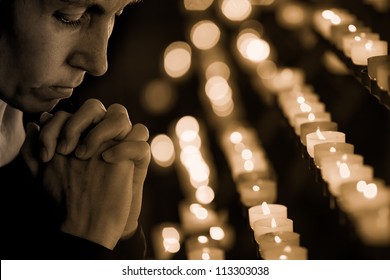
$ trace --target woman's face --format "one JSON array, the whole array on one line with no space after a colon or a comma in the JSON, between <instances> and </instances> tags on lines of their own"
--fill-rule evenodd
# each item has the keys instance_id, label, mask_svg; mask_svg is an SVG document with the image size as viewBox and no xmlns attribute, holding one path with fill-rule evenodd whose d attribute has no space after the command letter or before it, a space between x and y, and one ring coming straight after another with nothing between
<instances>
[{"instance_id":1,"label":"woman's face","mask_svg":"<svg viewBox=\"0 0 390 280\"><path fill-rule=\"evenodd\" d=\"M20 110L31 112L47 111L53 108L60 100L71 96L74 88L80 85L86 72L96 76L103 75L107 69L107 45L115 20L115 16L119 15L127 4L138 1L134 0L14 0L14 12L13 21L6 25L14 27L0 34L0 98Z\"/></svg>"}]
</instances>

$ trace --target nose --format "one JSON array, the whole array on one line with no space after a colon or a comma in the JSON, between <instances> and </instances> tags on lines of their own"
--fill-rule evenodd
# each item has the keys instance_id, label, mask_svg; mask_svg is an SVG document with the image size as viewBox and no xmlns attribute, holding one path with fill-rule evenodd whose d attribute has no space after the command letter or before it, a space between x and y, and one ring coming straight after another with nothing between
<instances>
[{"instance_id":1,"label":"nose","mask_svg":"<svg viewBox=\"0 0 390 280\"><path fill-rule=\"evenodd\" d=\"M80 36L80 39L76 43L72 55L69 57L68 62L72 67L78 68L83 70L94 76L100 76L106 73L107 69L108 69L107 54L108 41L111 34L111 28L106 26L97 26Z\"/></svg>"}]
</instances>

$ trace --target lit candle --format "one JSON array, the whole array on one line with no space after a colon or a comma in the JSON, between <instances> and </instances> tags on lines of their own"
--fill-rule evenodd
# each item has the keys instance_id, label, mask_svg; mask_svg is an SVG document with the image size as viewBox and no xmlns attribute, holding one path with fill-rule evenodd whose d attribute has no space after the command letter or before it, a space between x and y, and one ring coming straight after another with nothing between
<instances>
[{"instance_id":1,"label":"lit candle","mask_svg":"<svg viewBox=\"0 0 390 280\"><path fill-rule=\"evenodd\" d=\"M345 183L340 186L340 194L338 198L339 204L341 209L348 214L351 218L356 219L360 216L365 214L369 212L376 211L382 207L390 205L390 189L385 187L384 181L379 179L374 178L374 179L366 181L365 180L355 181Z\"/></svg>"},{"instance_id":2,"label":"lit candle","mask_svg":"<svg viewBox=\"0 0 390 280\"><path fill-rule=\"evenodd\" d=\"M377 84L380 89L384 91L389 91L389 86L390 68L390 62L386 63L388 64L383 64L378 66L377 71Z\"/></svg>"},{"instance_id":3,"label":"lit candle","mask_svg":"<svg viewBox=\"0 0 390 280\"><path fill-rule=\"evenodd\" d=\"M179 225L167 223L163 223L155 226L152 230L152 239L154 251L156 258L162 260L167 260L172 258L174 254L178 252L181 246L180 243L181 235L180 237Z\"/></svg>"},{"instance_id":4,"label":"lit candle","mask_svg":"<svg viewBox=\"0 0 390 280\"><path fill-rule=\"evenodd\" d=\"M195 203L183 202L179 204L179 214L183 230L187 233L197 233L207 231L212 226L219 224L218 217L217 213L213 209L207 208L199 204Z\"/></svg>"},{"instance_id":5,"label":"lit candle","mask_svg":"<svg viewBox=\"0 0 390 280\"><path fill-rule=\"evenodd\" d=\"M340 187L343 183L352 181L365 180L369 180L373 179L373 169L371 166L358 164L349 165L345 163L341 163L338 168L338 171L334 172L330 172L327 180L329 192L336 198L340 195Z\"/></svg>"},{"instance_id":6,"label":"lit candle","mask_svg":"<svg viewBox=\"0 0 390 280\"><path fill-rule=\"evenodd\" d=\"M277 247L270 249L266 250L262 253L263 259L268 260L307 260L308 258L308 253L307 248L300 246L287 246L283 247Z\"/></svg>"},{"instance_id":7,"label":"lit candle","mask_svg":"<svg viewBox=\"0 0 390 280\"><path fill-rule=\"evenodd\" d=\"M187 252L187 258L190 260L224 260L225 258L225 253L222 249L214 247L202 247L204 248L192 249Z\"/></svg>"},{"instance_id":8,"label":"lit candle","mask_svg":"<svg viewBox=\"0 0 390 280\"><path fill-rule=\"evenodd\" d=\"M354 145L349 143L339 142L330 142L328 143L324 143L315 145L314 148L314 162L319 169L321 169L322 164L322 160L327 157L330 156L338 154L353 154L354 152Z\"/></svg>"},{"instance_id":9,"label":"lit candle","mask_svg":"<svg viewBox=\"0 0 390 280\"><path fill-rule=\"evenodd\" d=\"M356 17L347 11L343 9L328 9L326 10L318 10L314 12L313 21L315 29L326 39L330 39L331 35L331 27L334 25L338 25L343 24L352 23L356 22Z\"/></svg>"},{"instance_id":10,"label":"lit candle","mask_svg":"<svg viewBox=\"0 0 390 280\"><path fill-rule=\"evenodd\" d=\"M333 155L328 155L328 156L321 159L321 175L324 181L328 181L329 175L331 173L335 173L339 172L339 168L341 164L345 164L352 165L356 164L363 165L363 156L358 154L342 153L337 153Z\"/></svg>"},{"instance_id":11,"label":"lit candle","mask_svg":"<svg viewBox=\"0 0 390 280\"><path fill-rule=\"evenodd\" d=\"M350 57L351 57L351 49L352 45L356 42L363 42L369 40L380 40L380 35L379 33L365 32L360 32L357 34L348 34L343 36L342 39L342 49L345 56Z\"/></svg>"},{"instance_id":12,"label":"lit candle","mask_svg":"<svg viewBox=\"0 0 390 280\"><path fill-rule=\"evenodd\" d=\"M259 244L259 239L262 235L270 232L283 231L293 231L293 222L292 220L285 217L268 217L270 218L265 218L259 219L255 221L253 229L254 231L254 236L257 243Z\"/></svg>"},{"instance_id":13,"label":"lit candle","mask_svg":"<svg viewBox=\"0 0 390 280\"><path fill-rule=\"evenodd\" d=\"M367 67L367 71L370 78L370 79L375 80L377 79L377 72L378 66L385 64L390 64L390 55L381 55L377 56L374 56L370 57L367 59L368 63Z\"/></svg>"},{"instance_id":14,"label":"lit candle","mask_svg":"<svg viewBox=\"0 0 390 280\"><path fill-rule=\"evenodd\" d=\"M277 247L294 246L299 246L300 244L300 236L299 234L295 232L285 231L281 231L279 232L271 232L261 235L258 239L259 251L261 255L263 251Z\"/></svg>"},{"instance_id":15,"label":"lit candle","mask_svg":"<svg viewBox=\"0 0 390 280\"><path fill-rule=\"evenodd\" d=\"M252 173L247 173L248 176L243 176L246 174L243 174L236 179L237 185L237 191L240 196L240 201L247 207L249 207L260 204L263 202L270 203L275 203L277 196L277 188L276 181L271 179L264 178L264 179L257 175Z\"/></svg>"},{"instance_id":16,"label":"lit candle","mask_svg":"<svg viewBox=\"0 0 390 280\"><path fill-rule=\"evenodd\" d=\"M325 131L337 131L338 127L338 124L334 122L324 121L320 122L314 121L316 122L311 122L302 124L301 126L300 133L300 138L301 142L304 146L308 145L306 143L306 136L310 133L318 131L316 130Z\"/></svg>"},{"instance_id":17,"label":"lit candle","mask_svg":"<svg viewBox=\"0 0 390 280\"><path fill-rule=\"evenodd\" d=\"M355 34L358 32L370 32L371 28L370 27L366 27L363 23L359 21L355 21L354 23L348 23L337 25L335 25L331 26L331 40L335 46L339 49L342 49L342 37L348 34Z\"/></svg>"},{"instance_id":18,"label":"lit candle","mask_svg":"<svg viewBox=\"0 0 390 280\"><path fill-rule=\"evenodd\" d=\"M297 136L301 135L300 134L300 130L301 126L303 123L314 122L331 121L331 114L328 112L307 112L305 113L300 113L293 116L293 120L292 125Z\"/></svg>"},{"instance_id":19,"label":"lit candle","mask_svg":"<svg viewBox=\"0 0 390 280\"><path fill-rule=\"evenodd\" d=\"M318 113L325 112L325 103L321 102L311 102L307 101L309 102L304 102L295 106L291 106L286 109L285 113L288 119L290 125L293 126L293 120L294 116L300 113Z\"/></svg>"},{"instance_id":20,"label":"lit candle","mask_svg":"<svg viewBox=\"0 0 390 280\"><path fill-rule=\"evenodd\" d=\"M360 217L357 220L355 224L357 233L361 240L366 244L372 246L390 246L390 207L387 205L386 207L382 207L376 212L370 212Z\"/></svg>"},{"instance_id":21,"label":"lit candle","mask_svg":"<svg viewBox=\"0 0 390 280\"><path fill-rule=\"evenodd\" d=\"M345 142L345 133L337 131L321 131L317 128L316 132L313 132L306 135L306 143L307 151L311 158L315 157L314 156L314 146L318 144L330 142Z\"/></svg>"},{"instance_id":22,"label":"lit candle","mask_svg":"<svg viewBox=\"0 0 390 280\"><path fill-rule=\"evenodd\" d=\"M248 209L249 223L252 229L254 229L254 223L258 220L268 218L276 217L280 217L287 218L287 207L283 205L279 204L269 204L265 202L264 202L260 205L253 206Z\"/></svg>"},{"instance_id":23,"label":"lit candle","mask_svg":"<svg viewBox=\"0 0 390 280\"><path fill-rule=\"evenodd\" d=\"M381 55L387 55L388 53L388 45L387 41L377 40L364 40L364 41L352 43L351 48L351 56L352 62L356 65L360 65L365 66L368 64L367 60L369 57Z\"/></svg>"}]
</instances>

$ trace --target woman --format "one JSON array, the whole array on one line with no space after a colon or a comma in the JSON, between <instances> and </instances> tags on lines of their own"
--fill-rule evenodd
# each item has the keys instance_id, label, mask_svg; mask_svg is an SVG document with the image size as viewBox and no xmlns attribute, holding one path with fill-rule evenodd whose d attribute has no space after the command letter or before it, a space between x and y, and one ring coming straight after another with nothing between
<instances>
[{"instance_id":1,"label":"woman","mask_svg":"<svg viewBox=\"0 0 390 280\"><path fill-rule=\"evenodd\" d=\"M140 124L132 125L125 108L117 103L106 108L98 100L92 99L87 101L73 114L62 111L54 110L59 101L70 97L75 89L82 81L86 73L96 76L103 75L107 69L107 45L115 20L127 5L138 1L128 0L0 0L0 160L2 223L3 233L1 248L2 259L99 259L142 258L144 254L144 239L138 222L142 201L142 190L150 158L147 128ZM25 124L23 115L43 112L38 123Z\"/></svg>"}]
</instances>

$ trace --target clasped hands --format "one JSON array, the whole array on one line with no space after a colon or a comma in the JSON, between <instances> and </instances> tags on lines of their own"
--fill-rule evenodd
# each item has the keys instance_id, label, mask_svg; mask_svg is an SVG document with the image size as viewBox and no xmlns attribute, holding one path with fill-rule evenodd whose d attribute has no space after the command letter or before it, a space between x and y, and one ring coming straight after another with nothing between
<instances>
[{"instance_id":1,"label":"clasped hands","mask_svg":"<svg viewBox=\"0 0 390 280\"><path fill-rule=\"evenodd\" d=\"M143 186L145 180L150 159L150 150L147 142L149 135L147 128L141 124L132 125L125 107L118 104L113 104L106 109L101 102L95 99L89 99L73 114L60 111L54 114L46 113L42 114L39 124L29 123L27 127L27 136L22 153L34 175L41 174L43 186L54 198L58 203L65 206L65 219L61 227L62 231L94 242L112 250L119 240L130 237L137 230L139 214L141 210Z\"/></svg>"}]
</instances>

